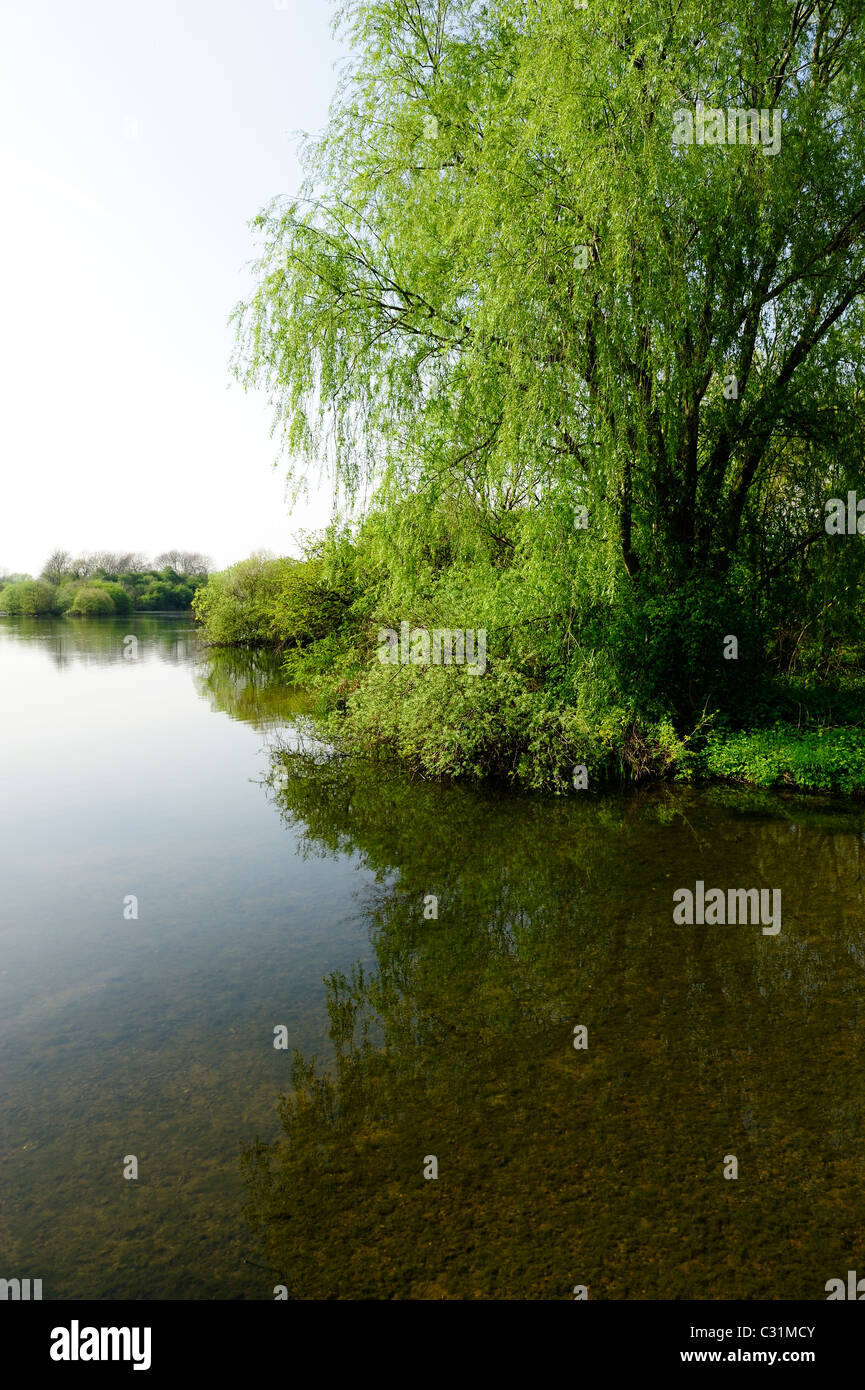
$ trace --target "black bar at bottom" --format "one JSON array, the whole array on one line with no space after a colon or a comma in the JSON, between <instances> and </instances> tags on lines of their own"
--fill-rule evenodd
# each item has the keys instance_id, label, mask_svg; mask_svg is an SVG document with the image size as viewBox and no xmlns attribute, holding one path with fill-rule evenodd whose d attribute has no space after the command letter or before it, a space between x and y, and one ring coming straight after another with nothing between
<instances>
[{"instance_id":1,"label":"black bar at bottom","mask_svg":"<svg viewBox=\"0 0 865 1390\"><path fill-rule=\"evenodd\" d=\"M5 1364L14 1363L20 1376L33 1372L58 1377L130 1374L139 1381L187 1372L242 1373L247 1380L277 1370L294 1380L344 1369L353 1376L392 1378L429 1387L438 1365L449 1383L468 1356L491 1373L491 1364L506 1356L511 1380L526 1374L514 1357L534 1363L532 1378L554 1373L554 1362L563 1354L574 1375L636 1370L650 1374L712 1366L804 1367L820 1374L821 1382L855 1363L862 1344L865 1313L829 1302L598 1302L546 1303L308 1302L152 1303L140 1302L9 1302L0 1309Z\"/></svg>"}]
</instances>

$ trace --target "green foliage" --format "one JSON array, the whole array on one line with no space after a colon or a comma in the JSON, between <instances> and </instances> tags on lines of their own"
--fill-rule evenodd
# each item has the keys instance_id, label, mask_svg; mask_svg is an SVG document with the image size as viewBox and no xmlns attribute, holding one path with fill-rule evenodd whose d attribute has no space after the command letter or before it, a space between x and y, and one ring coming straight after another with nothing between
<instances>
[{"instance_id":1,"label":"green foliage","mask_svg":"<svg viewBox=\"0 0 865 1390\"><path fill-rule=\"evenodd\" d=\"M204 624L208 641L216 645L258 646L276 643L273 614L280 590L280 581L294 561L277 559L260 552L222 571L210 575L206 583L196 591L192 604L195 617Z\"/></svg>"},{"instance_id":2,"label":"green foliage","mask_svg":"<svg viewBox=\"0 0 865 1390\"><path fill-rule=\"evenodd\" d=\"M54 612L78 616L96 617L101 616L125 616L133 612L133 600L126 588L120 583L93 578L85 580L66 582L51 587L54 597Z\"/></svg>"},{"instance_id":3,"label":"green foliage","mask_svg":"<svg viewBox=\"0 0 865 1390\"><path fill-rule=\"evenodd\" d=\"M745 576L694 577L666 591L633 593L629 601L599 615L596 630L587 636L595 648L606 652L620 688L628 691L640 709L652 709L665 704L684 720L695 719L704 708L732 712L748 707L766 678L765 638ZM736 637L737 657L725 657L725 637Z\"/></svg>"},{"instance_id":4,"label":"green foliage","mask_svg":"<svg viewBox=\"0 0 865 1390\"><path fill-rule=\"evenodd\" d=\"M300 648L330 637L343 621L355 595L352 581L336 553L325 554L325 541L312 543L304 560L276 559L259 553L223 572L212 574L196 594L193 606L194 614L204 625L208 640L217 645L269 645Z\"/></svg>"},{"instance_id":5,"label":"green foliage","mask_svg":"<svg viewBox=\"0 0 865 1390\"><path fill-rule=\"evenodd\" d=\"M46 560L41 579L57 587L57 611L77 611L77 596L83 586L110 593L115 614L124 616L133 611L182 611L190 608L194 592L205 580L209 564L207 557L195 552L170 551L156 559L165 562L160 569L149 568L143 556L128 553L98 552L73 559L69 551L57 550ZM94 611L101 605L85 600Z\"/></svg>"},{"instance_id":6,"label":"green foliage","mask_svg":"<svg viewBox=\"0 0 865 1390\"><path fill-rule=\"evenodd\" d=\"M814 791L834 791L848 794L865 791L865 746L860 729L827 728L802 732L784 725L750 732L720 733L710 737L704 754L706 771L713 776L742 781L763 787L793 786Z\"/></svg>"},{"instance_id":7,"label":"green foliage","mask_svg":"<svg viewBox=\"0 0 865 1390\"><path fill-rule=\"evenodd\" d=\"M862 329L861 192L865 170L862 15L851 0L823 9L762 6L744 18L740 5L721 0L708 25L703 0L633 14L631 0L608 0L581 13L569 0L419 0L356 0L342 14L357 56L339 90L325 135L307 146L308 179L298 198L270 206L255 222L264 239L256 292L237 312L239 376L272 392L288 449L309 457L330 447L340 481L350 494L368 483L401 500L414 491L459 510L465 501L478 508L505 550L514 508L587 505L595 571L648 577L652 589L697 575L722 575L746 558L764 587L787 550L807 546L839 457L862 473L863 403L854 363ZM674 115L698 103L778 111L784 124L781 149L771 156L745 145L674 145ZM784 539L781 554L760 547L768 525ZM724 395L730 372L737 377L736 397Z\"/></svg>"},{"instance_id":8,"label":"green foliage","mask_svg":"<svg viewBox=\"0 0 865 1390\"><path fill-rule=\"evenodd\" d=\"M167 578L164 574L160 577L146 576L147 582L137 588L134 601L136 609L143 611L180 611L190 607L197 587L171 574Z\"/></svg>"},{"instance_id":9,"label":"green foliage","mask_svg":"<svg viewBox=\"0 0 865 1390\"><path fill-rule=\"evenodd\" d=\"M103 616L113 616L115 612L114 599L106 586L86 583L76 587L67 611L68 616L98 617Z\"/></svg>"},{"instance_id":10,"label":"green foliage","mask_svg":"<svg viewBox=\"0 0 865 1390\"><path fill-rule=\"evenodd\" d=\"M323 563L320 556L297 562L282 572L273 611L273 629L280 641L302 647L326 637L341 624L354 595L345 581L334 588L325 576Z\"/></svg>"},{"instance_id":11,"label":"green foliage","mask_svg":"<svg viewBox=\"0 0 865 1390\"><path fill-rule=\"evenodd\" d=\"M428 775L503 776L522 785L563 790L575 762L595 775L696 775L706 731L770 725L790 681L832 687L865 673L865 544L825 534L824 503L865 479L865 398L862 377L865 145L863 16L859 4L742 7L724 0L708 16L703 0L640 10L623 0L577 9L567 0L351 0L341 12L354 51L322 137L306 144L307 180L297 198L271 204L254 222L262 241L255 292L236 312L238 377L270 392L287 449L296 457L328 457L344 497L366 499L366 515L351 531L334 528L299 561L248 560L210 581L196 603L211 641L272 643L286 648L286 673L314 690L319 720L343 746L401 759ZM489 655L486 673L376 664L376 629L410 626L485 629ZM746 144L674 144L675 113L698 105L778 112L783 138L773 154ZM737 659L724 658L727 637L738 640Z\"/></svg>"},{"instance_id":12,"label":"green foliage","mask_svg":"<svg viewBox=\"0 0 865 1390\"><path fill-rule=\"evenodd\" d=\"M676 734L670 721L640 721L613 707L593 721L580 706L565 706L533 688L506 660L482 676L471 675L463 668L374 665L346 702L345 710L325 721L325 726L342 747L369 756L394 758L425 776L465 777L476 780L490 776L504 778L524 788L565 792L571 788L575 765L585 765L594 786L605 779L659 777L672 774L678 764L689 766L686 746Z\"/></svg>"},{"instance_id":13,"label":"green foliage","mask_svg":"<svg viewBox=\"0 0 865 1390\"><path fill-rule=\"evenodd\" d=\"M133 610L133 603L131 595L120 583L107 581L98 586L102 591L108 594L112 602L114 613L119 616L129 615Z\"/></svg>"},{"instance_id":14,"label":"green foliage","mask_svg":"<svg viewBox=\"0 0 865 1390\"><path fill-rule=\"evenodd\" d=\"M60 582L56 587L56 600L58 613L64 614L67 612L74 601L77 590L82 586L78 583L68 582Z\"/></svg>"},{"instance_id":15,"label":"green foliage","mask_svg":"<svg viewBox=\"0 0 865 1390\"><path fill-rule=\"evenodd\" d=\"M39 580L25 580L6 585L0 592L0 610L15 615L35 616L52 615L59 611L56 589L50 584Z\"/></svg>"}]
</instances>

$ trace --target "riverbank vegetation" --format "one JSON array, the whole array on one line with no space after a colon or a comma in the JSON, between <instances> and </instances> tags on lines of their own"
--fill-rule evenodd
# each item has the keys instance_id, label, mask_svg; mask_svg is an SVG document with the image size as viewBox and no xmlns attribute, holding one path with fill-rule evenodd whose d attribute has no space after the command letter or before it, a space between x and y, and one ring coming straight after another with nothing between
<instances>
[{"instance_id":1,"label":"riverbank vegetation","mask_svg":"<svg viewBox=\"0 0 865 1390\"><path fill-rule=\"evenodd\" d=\"M193 603L211 641L281 647L287 674L315 692L319 728L349 751L400 759L419 774L505 778L517 786L567 790L579 765L589 778L709 775L847 791L865 788L865 761L857 743L865 712L865 398L862 387L865 142L862 17L852 3L712 8L686 0L674 12L617 1L580 10L563 0L358 0L341 11L355 58L340 87L325 135L306 144L308 182L297 198L275 202L254 221L261 243L256 291L236 312L238 377L270 393L287 454L330 461L345 522L308 541L300 560L254 557L209 580ZM402 629L485 632L485 669L432 663L421 644L395 665L379 661L380 629Z\"/></svg>"},{"instance_id":2,"label":"riverbank vegetation","mask_svg":"<svg viewBox=\"0 0 865 1390\"><path fill-rule=\"evenodd\" d=\"M190 608L195 591L205 581L209 566L208 558L193 552L166 551L151 564L145 557L131 553L99 552L74 559L68 552L57 550L48 559L38 580L26 575L15 575L0 581L0 612L26 616L53 616L65 614L81 617L124 616L134 611L152 612L185 610Z\"/></svg>"}]
</instances>

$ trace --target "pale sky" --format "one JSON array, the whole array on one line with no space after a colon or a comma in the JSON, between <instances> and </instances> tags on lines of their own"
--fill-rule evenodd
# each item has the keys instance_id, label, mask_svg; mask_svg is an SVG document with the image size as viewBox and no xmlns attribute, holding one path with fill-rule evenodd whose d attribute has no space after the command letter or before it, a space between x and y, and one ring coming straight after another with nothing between
<instances>
[{"instance_id":1,"label":"pale sky","mask_svg":"<svg viewBox=\"0 0 865 1390\"><path fill-rule=\"evenodd\" d=\"M301 180L294 132L322 129L344 52L332 38L330 0L1 0L0 16L0 426L0 570L38 572L50 551L194 549L207 552L220 568L261 547L296 554L295 530L325 524L331 513L330 482L312 483L310 501L289 514L265 395L245 394L228 373L233 337L227 317L251 284L249 265L257 246L247 223L273 195L295 193Z\"/></svg>"}]
</instances>

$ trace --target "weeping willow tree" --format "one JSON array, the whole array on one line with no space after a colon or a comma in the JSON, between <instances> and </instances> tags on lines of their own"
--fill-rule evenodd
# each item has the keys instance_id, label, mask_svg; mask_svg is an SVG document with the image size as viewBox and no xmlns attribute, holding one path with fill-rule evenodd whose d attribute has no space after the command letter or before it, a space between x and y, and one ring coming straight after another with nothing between
<instances>
[{"instance_id":1,"label":"weeping willow tree","mask_svg":"<svg viewBox=\"0 0 865 1390\"><path fill-rule=\"evenodd\" d=\"M341 79L326 132L305 146L307 180L299 196L276 201L255 220L262 246L256 291L237 311L237 372L246 385L268 390L288 456L328 460L347 498L374 497L394 508L394 541L410 551L437 526L484 535L492 569L524 565L537 614L577 592L581 602L563 620L569 640L583 613L605 603L632 614L629 642L663 596L682 595L667 613L670 639L702 604L712 641L734 594L740 623L796 584L803 565L839 564L824 529L824 501L862 477L862 294L865 289L865 25L859 0L788 0L744 6L727 0L425 0L352 0L337 15L355 56ZM699 641L682 657L689 685L706 661ZM544 565L556 583L533 582Z\"/></svg>"}]
</instances>

